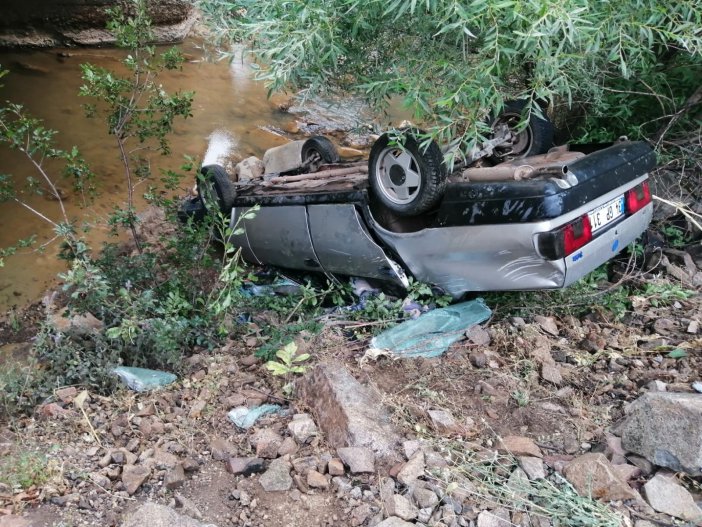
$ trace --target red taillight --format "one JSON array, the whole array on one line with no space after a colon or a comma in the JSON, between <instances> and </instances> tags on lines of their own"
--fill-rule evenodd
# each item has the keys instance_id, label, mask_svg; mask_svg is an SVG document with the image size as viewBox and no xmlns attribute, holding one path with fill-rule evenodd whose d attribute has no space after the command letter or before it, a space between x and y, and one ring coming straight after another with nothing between
<instances>
[{"instance_id":1,"label":"red taillight","mask_svg":"<svg viewBox=\"0 0 702 527\"><path fill-rule=\"evenodd\" d=\"M648 180L643 182L643 183L632 189L626 192L626 206L627 214L633 214L642 209L651 202L651 194Z\"/></svg>"},{"instance_id":2,"label":"red taillight","mask_svg":"<svg viewBox=\"0 0 702 527\"><path fill-rule=\"evenodd\" d=\"M592 230L588 215L585 215L565 226L563 233L564 255L566 256L574 252L592 240Z\"/></svg>"}]
</instances>

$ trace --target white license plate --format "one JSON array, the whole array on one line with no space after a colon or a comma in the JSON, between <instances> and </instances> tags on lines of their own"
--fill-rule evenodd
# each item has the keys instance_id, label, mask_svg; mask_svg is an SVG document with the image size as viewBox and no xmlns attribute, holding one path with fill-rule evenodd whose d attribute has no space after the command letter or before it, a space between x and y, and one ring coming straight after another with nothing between
<instances>
[{"instance_id":1,"label":"white license plate","mask_svg":"<svg viewBox=\"0 0 702 527\"><path fill-rule=\"evenodd\" d=\"M624 215L625 209L625 203L624 194L588 213L591 229L593 233L605 227L619 218Z\"/></svg>"}]
</instances>

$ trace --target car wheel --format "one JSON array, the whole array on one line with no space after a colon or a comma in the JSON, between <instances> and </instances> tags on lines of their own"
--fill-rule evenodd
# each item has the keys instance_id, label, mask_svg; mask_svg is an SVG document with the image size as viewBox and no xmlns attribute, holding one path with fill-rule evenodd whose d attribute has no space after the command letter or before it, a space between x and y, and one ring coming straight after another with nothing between
<instances>
[{"instance_id":1,"label":"car wheel","mask_svg":"<svg viewBox=\"0 0 702 527\"><path fill-rule=\"evenodd\" d=\"M310 172L315 172L323 164L329 164L338 163L340 159L337 149L334 145L328 138L321 136L315 136L306 140L302 147L301 154L302 165Z\"/></svg>"},{"instance_id":2,"label":"car wheel","mask_svg":"<svg viewBox=\"0 0 702 527\"><path fill-rule=\"evenodd\" d=\"M379 137L372 147L369 159L369 184L373 196L386 207L399 215L409 216L424 213L436 206L441 198L446 184L447 172L442 154L438 145L433 140L426 149L422 148L415 136L410 132L406 132L403 145L396 144L387 133Z\"/></svg>"},{"instance_id":3,"label":"car wheel","mask_svg":"<svg viewBox=\"0 0 702 527\"><path fill-rule=\"evenodd\" d=\"M501 112L492 118L491 127L495 133L501 125L507 125L514 134L511 142L495 149L492 161L499 162L546 153L553 146L554 126L547 117L539 117L532 112L526 125L523 129L519 130L517 128L527 108L528 101L508 101Z\"/></svg>"},{"instance_id":4,"label":"car wheel","mask_svg":"<svg viewBox=\"0 0 702 527\"><path fill-rule=\"evenodd\" d=\"M209 200L215 200L217 208L220 212L225 213L230 212L236 197L236 191L226 171L222 166L216 165L209 165L201 168L202 178L198 178L197 183L198 194L207 207Z\"/></svg>"}]
</instances>

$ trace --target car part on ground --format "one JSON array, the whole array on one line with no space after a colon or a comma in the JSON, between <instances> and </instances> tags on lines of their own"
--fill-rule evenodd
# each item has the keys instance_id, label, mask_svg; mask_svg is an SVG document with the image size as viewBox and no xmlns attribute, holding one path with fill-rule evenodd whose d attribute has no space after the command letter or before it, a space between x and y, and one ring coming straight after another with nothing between
<instances>
[{"instance_id":1,"label":"car part on ground","mask_svg":"<svg viewBox=\"0 0 702 527\"><path fill-rule=\"evenodd\" d=\"M323 164L334 164L340 161L339 154L334 144L328 138L321 136L314 136L304 141L301 151L301 169L312 173L317 171Z\"/></svg>"},{"instance_id":2,"label":"car part on ground","mask_svg":"<svg viewBox=\"0 0 702 527\"><path fill-rule=\"evenodd\" d=\"M520 100L506 102L503 108L491 120L490 127L494 133L500 129L502 125L507 125L512 134L511 141L496 147L492 157L493 162L499 163L508 160L527 157L547 152L553 145L554 127L548 117L537 115L535 109L531 107L529 101ZM526 118L526 123L522 122Z\"/></svg>"},{"instance_id":3,"label":"car part on ground","mask_svg":"<svg viewBox=\"0 0 702 527\"><path fill-rule=\"evenodd\" d=\"M402 137L396 139L387 134L380 136L371 149L368 165L369 183L370 189L376 199L386 207L400 215L416 215L429 211L437 205L442 197L447 177L447 170L441 150L433 140L426 146L420 144L416 131L409 130L404 132Z\"/></svg>"},{"instance_id":4,"label":"car part on ground","mask_svg":"<svg viewBox=\"0 0 702 527\"><path fill-rule=\"evenodd\" d=\"M562 177L568 174L568 164L586 155L581 152L573 152L560 148L552 149L548 153L529 157L528 162L523 158L490 167L477 167L465 169L462 174L467 181L501 181L530 179L546 175L556 177Z\"/></svg>"}]
</instances>

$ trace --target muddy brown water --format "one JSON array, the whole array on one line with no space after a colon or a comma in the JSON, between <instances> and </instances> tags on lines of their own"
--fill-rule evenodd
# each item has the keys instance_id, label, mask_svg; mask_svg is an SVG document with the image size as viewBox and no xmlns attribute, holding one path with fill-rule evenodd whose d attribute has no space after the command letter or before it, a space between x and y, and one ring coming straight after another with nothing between
<instances>
[{"instance_id":1,"label":"muddy brown water","mask_svg":"<svg viewBox=\"0 0 702 527\"><path fill-rule=\"evenodd\" d=\"M67 195L66 205L70 216L93 227L88 237L95 244L108 238L105 220L115 205L125 203L126 188L113 137L108 136L104 121L86 119L81 105L87 101L79 96L81 62L117 69L123 52L113 49L53 49L44 51L0 53L0 64L11 73L0 81L0 100L21 103L35 116L42 119L48 127L59 131L55 139L62 148L78 146L97 176L98 198L88 207L83 208L81 196L72 192L69 182L59 184ZM196 40L180 46L188 59L181 71L164 73L160 80L166 88L195 91L192 118L178 122L171 140L173 155L152 157L154 175L161 169L178 169L185 155L200 157L205 151L208 137L214 129L227 130L233 139L235 156L260 155L269 147L280 144L281 138L262 130L262 126L286 127L295 117L277 109L276 99L268 100L265 85L252 79L250 67L241 61L207 61ZM0 311L23 305L38 298L55 283L55 275L65 269L65 264L56 258L58 245L52 242L43 253L25 250L20 254L6 259L4 268L0 269ZM50 226L16 203L2 203L0 211L0 247L5 247L33 234L38 234L37 244L47 243L54 235ZM18 181L37 174L24 157L0 144L0 174L10 174ZM41 196L29 196L26 201L56 221L59 217L58 203ZM189 177L183 184L182 194L192 182ZM136 189L139 195L146 191L144 184Z\"/></svg>"}]
</instances>

